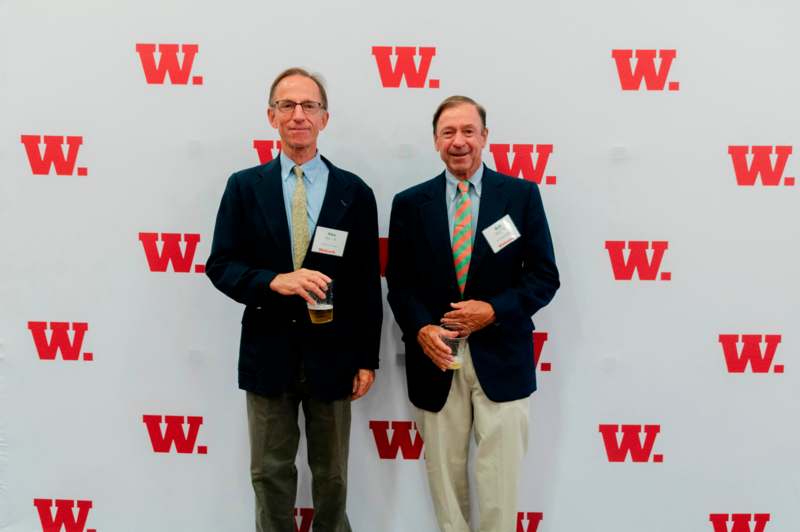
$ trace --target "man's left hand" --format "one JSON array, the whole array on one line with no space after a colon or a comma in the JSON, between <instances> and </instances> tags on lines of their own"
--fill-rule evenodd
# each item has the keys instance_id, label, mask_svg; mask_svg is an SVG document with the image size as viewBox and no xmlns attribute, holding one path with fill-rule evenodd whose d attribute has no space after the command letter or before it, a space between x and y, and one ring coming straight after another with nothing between
<instances>
[{"instance_id":1,"label":"man's left hand","mask_svg":"<svg viewBox=\"0 0 800 532\"><path fill-rule=\"evenodd\" d=\"M467 333L471 333L479 330L489 325L495 321L495 313L493 308L489 303L478 300L467 300L450 304L454 310L445 313L440 323L454 328L463 330Z\"/></svg>"},{"instance_id":2,"label":"man's left hand","mask_svg":"<svg viewBox=\"0 0 800 532\"><path fill-rule=\"evenodd\" d=\"M351 400L356 400L366 395L374 381L375 375L374 370L370 369L359 369L353 380L353 389L352 391Z\"/></svg>"}]
</instances>

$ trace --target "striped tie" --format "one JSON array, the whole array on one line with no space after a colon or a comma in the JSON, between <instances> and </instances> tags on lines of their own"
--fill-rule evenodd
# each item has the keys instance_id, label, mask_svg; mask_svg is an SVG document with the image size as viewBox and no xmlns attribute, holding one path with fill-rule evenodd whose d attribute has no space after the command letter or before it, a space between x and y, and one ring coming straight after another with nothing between
<instances>
[{"instance_id":1,"label":"striped tie","mask_svg":"<svg viewBox=\"0 0 800 532\"><path fill-rule=\"evenodd\" d=\"M296 184L291 204L292 234L292 239L294 247L293 252L293 260L295 270L300 269L302 265L309 243L309 234L306 204L306 191L303 176L303 169L298 165L293 168L296 178Z\"/></svg>"},{"instance_id":2,"label":"striped tie","mask_svg":"<svg viewBox=\"0 0 800 532\"><path fill-rule=\"evenodd\" d=\"M471 201L468 194L469 188L469 182L465 181L460 181L458 185L459 194L456 199L456 204L454 218L453 242L452 247L457 283L463 298L472 252L472 239L471 222L472 214Z\"/></svg>"}]
</instances>

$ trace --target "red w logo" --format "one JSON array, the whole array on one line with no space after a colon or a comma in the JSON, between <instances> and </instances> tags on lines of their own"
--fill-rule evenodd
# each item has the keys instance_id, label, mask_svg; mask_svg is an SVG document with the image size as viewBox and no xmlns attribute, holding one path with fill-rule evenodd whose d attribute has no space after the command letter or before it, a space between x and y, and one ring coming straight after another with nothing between
<instances>
[{"instance_id":1,"label":"red w logo","mask_svg":"<svg viewBox=\"0 0 800 532\"><path fill-rule=\"evenodd\" d=\"M632 280L634 272L638 272L639 280L655 280L657 276L665 252L668 247L668 241L628 241L627 246L629 253L626 261L624 254L626 241L606 241L605 246L609 255L615 280ZM667 281L671 280L671 272L661 272L660 280ZM652 258L648 258L648 248L653 249Z\"/></svg>"},{"instance_id":2,"label":"red w logo","mask_svg":"<svg viewBox=\"0 0 800 532\"><path fill-rule=\"evenodd\" d=\"M273 160L274 157L277 157L277 153L280 152L281 146L281 142L278 140L253 140L253 146L257 152L260 164L265 164ZM273 146L276 153L273 155Z\"/></svg>"},{"instance_id":3,"label":"red w logo","mask_svg":"<svg viewBox=\"0 0 800 532\"><path fill-rule=\"evenodd\" d=\"M744 373L749 362L753 373L769 373L777 347L781 340L781 335L768 335L746 334L742 335L730 334L719 334L719 341L722 345L727 367L729 373ZM783 373L785 367L781 364L775 364L773 372L778 373ZM737 348L737 344L741 341L743 346L740 352ZM762 341L765 341L765 347L762 351Z\"/></svg>"},{"instance_id":4,"label":"red w logo","mask_svg":"<svg viewBox=\"0 0 800 532\"><path fill-rule=\"evenodd\" d=\"M391 438L388 434L390 422L386 421L378 421L374 420L369 422L369 427L373 434L380 459L397 459L398 450L404 459L408 460L411 459L416 460L420 458L423 446L423 441L420 435L417 431L415 423L408 421L391 421L391 428L393 432ZM412 441L411 433L412 427L416 435Z\"/></svg>"},{"instance_id":5,"label":"red w logo","mask_svg":"<svg viewBox=\"0 0 800 532\"><path fill-rule=\"evenodd\" d=\"M626 425L600 424L599 431L602 435L604 444L609 462L624 462L629 453L633 462L649 462L657 434L660 432L660 425ZM663 454L655 454L652 461L658 463L663 462ZM640 434L643 430L645 434L645 442L641 441ZM622 434L621 441L617 440L617 434L621 430Z\"/></svg>"},{"instance_id":6,"label":"red w logo","mask_svg":"<svg viewBox=\"0 0 800 532\"><path fill-rule=\"evenodd\" d=\"M540 144L535 146L531 144L490 144L489 149L493 156L497 172L516 177L520 177L541 185L547 163L553 150L553 144ZM546 184L556 184L556 176L550 175L544 178ZM509 162L508 155L510 150L514 152L513 161ZM534 148L537 154L536 164L533 160Z\"/></svg>"},{"instance_id":7,"label":"red w logo","mask_svg":"<svg viewBox=\"0 0 800 532\"><path fill-rule=\"evenodd\" d=\"M379 237L379 249L380 271L380 275L385 277L386 266L388 261L388 237Z\"/></svg>"},{"instance_id":8,"label":"red w logo","mask_svg":"<svg viewBox=\"0 0 800 532\"><path fill-rule=\"evenodd\" d=\"M83 136L75 136L27 135L21 135L21 141L24 146L33 175L49 175L51 168L55 167L56 175L71 176L75 167L78 151L83 141ZM89 170L85 167L78 167L77 175L86 176ZM45 146L44 152L40 151L40 145L43 141ZM67 154L64 153L64 143L67 147Z\"/></svg>"},{"instance_id":9,"label":"red w logo","mask_svg":"<svg viewBox=\"0 0 800 532\"><path fill-rule=\"evenodd\" d=\"M534 351L534 361L535 365L539 365L542 349L544 344L548 338L548 332L533 332L532 336ZM542 372L547 372L551 371L551 362L541 362L540 368Z\"/></svg>"},{"instance_id":10,"label":"red w logo","mask_svg":"<svg viewBox=\"0 0 800 532\"><path fill-rule=\"evenodd\" d=\"M199 48L198 44L163 44L137 43L135 49L139 56L146 80L148 84L164 84L165 77L168 75L172 84L179 85L187 85L194 60ZM199 85L203 84L203 76L192 76L192 85ZM158 63L155 58L156 47L160 55ZM179 49L183 56L183 60L179 61L178 57Z\"/></svg>"},{"instance_id":11,"label":"red w logo","mask_svg":"<svg viewBox=\"0 0 800 532\"><path fill-rule=\"evenodd\" d=\"M33 501L38 513L43 532L61 532L62 528L67 532L84 532L85 527L89 512L92 507L92 501L86 500L44 499L34 499ZM75 516L73 509L77 505L79 515ZM54 505L56 509L55 515L52 514L51 509ZM85 532L94 532L94 529L87 529Z\"/></svg>"},{"instance_id":12,"label":"red w logo","mask_svg":"<svg viewBox=\"0 0 800 532\"><path fill-rule=\"evenodd\" d=\"M631 91L639 90L643 79L648 91L663 91L672 62L676 56L676 50L629 50L617 49L612 51L612 57L615 61L622 90ZM673 91L679 90L679 81L669 81L668 90ZM661 61L658 69L656 69L655 63L656 53ZM636 65L632 68L631 61L635 53Z\"/></svg>"},{"instance_id":13,"label":"red w logo","mask_svg":"<svg viewBox=\"0 0 800 532\"><path fill-rule=\"evenodd\" d=\"M166 272L170 263L175 273L187 273L191 271L197 245L201 239L199 234L160 233L139 232L139 239L142 243L150 272ZM194 269L195 273L205 273L205 264L195 264ZM158 247L159 235L163 245L160 252ZM185 251L181 245L181 239L185 244Z\"/></svg>"},{"instance_id":14,"label":"red w logo","mask_svg":"<svg viewBox=\"0 0 800 532\"><path fill-rule=\"evenodd\" d=\"M517 521L516 532L537 532L539 524L543 519L543 513L539 512L517 512Z\"/></svg>"},{"instance_id":15,"label":"red w logo","mask_svg":"<svg viewBox=\"0 0 800 532\"><path fill-rule=\"evenodd\" d=\"M88 323L76 322L72 323L66 322L49 322L49 329L51 333L49 341L47 335L48 323L43 321L29 321L27 325L31 332L38 355L41 360L55 360L60 350L62 359L68 361L75 361L80 359L82 345L85 333L88 329ZM93 353L87 352L83 354L83 361L93 361ZM73 332L71 339L69 333L70 328Z\"/></svg>"},{"instance_id":16,"label":"red w logo","mask_svg":"<svg viewBox=\"0 0 800 532\"><path fill-rule=\"evenodd\" d=\"M383 88L398 88L404 77L408 88L424 88L431 61L436 52L436 47L418 47L420 57L419 68L416 64L415 59L417 48L402 46L394 47L394 51L397 57L394 67L392 67L391 57L393 48L389 46L372 46L372 53L375 57ZM428 88L439 88L439 79L429 79Z\"/></svg>"},{"instance_id":17,"label":"red w logo","mask_svg":"<svg viewBox=\"0 0 800 532\"><path fill-rule=\"evenodd\" d=\"M309 532L311 528L312 520L313 522L314 508L294 508L295 524L295 532ZM297 521L299 516L299 522Z\"/></svg>"},{"instance_id":18,"label":"red w logo","mask_svg":"<svg viewBox=\"0 0 800 532\"><path fill-rule=\"evenodd\" d=\"M202 416L178 416L168 415L164 416L156 415L143 415L143 422L145 423L154 453L169 453L174 442L176 452L184 454L191 454L194 449L200 426L203 422ZM197 446L197 454L207 454L207 446ZM161 426L162 422L166 423L166 428L162 433ZM184 427L184 422L188 423L188 434Z\"/></svg>"},{"instance_id":19,"label":"red w logo","mask_svg":"<svg viewBox=\"0 0 800 532\"><path fill-rule=\"evenodd\" d=\"M764 532L766 525L770 520L770 514L710 514L709 519L713 525L715 532ZM751 528L750 523L755 524L755 528ZM732 523L732 527L728 527L728 522Z\"/></svg>"},{"instance_id":20,"label":"red w logo","mask_svg":"<svg viewBox=\"0 0 800 532\"><path fill-rule=\"evenodd\" d=\"M783 174L789 157L792 153L792 146L729 146L728 151L732 160L738 186L754 186L760 175L763 186L776 186L780 184L782 177L785 186L794 186L796 178L788 176L783 179ZM748 167L748 153L753 155ZM772 154L776 154L774 165Z\"/></svg>"}]
</instances>

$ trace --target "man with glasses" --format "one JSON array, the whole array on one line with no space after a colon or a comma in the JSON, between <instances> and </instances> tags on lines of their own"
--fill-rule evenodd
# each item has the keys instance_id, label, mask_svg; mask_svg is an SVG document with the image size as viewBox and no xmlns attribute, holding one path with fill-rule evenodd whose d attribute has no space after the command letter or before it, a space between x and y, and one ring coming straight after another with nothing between
<instances>
[{"instance_id":1,"label":"man with glasses","mask_svg":"<svg viewBox=\"0 0 800 532\"><path fill-rule=\"evenodd\" d=\"M444 100L433 115L433 141L446 167L440 175L398 194L394 199L389 231L388 300L404 337L409 398L416 408L417 426L425 442L425 462L437 520L442 532L469 532L470 513L467 462L472 431L477 444L475 473L480 518L475 530L482 532L508 532L516 529L517 494L521 465L528 441L528 398L535 389L531 315L549 303L560 284L550 234L537 185L497 173L482 165L482 152L488 137L485 109L469 97L453 96ZM454 364L453 352L441 338L469 335L460 350L461 365Z\"/></svg>"},{"instance_id":2,"label":"man with glasses","mask_svg":"<svg viewBox=\"0 0 800 532\"><path fill-rule=\"evenodd\" d=\"M313 529L319 532L347 532L351 530L345 510L350 422L350 402L365 395L372 385L378 360L382 314L376 204L373 192L358 176L334 166L317 150L317 138L329 120L327 96L320 78L300 68L291 68L278 75L270 88L268 118L281 137L281 155L270 163L234 173L229 179L219 207L210 257L205 270L215 287L244 306L238 366L239 387L245 391L251 452L251 477L256 499L256 529L260 532L295 532L294 510L297 487L296 457L299 441L298 408L303 407L314 508ZM323 324L311 323L306 305L316 303L310 294L322 297L330 285L335 287L333 320Z\"/></svg>"}]
</instances>

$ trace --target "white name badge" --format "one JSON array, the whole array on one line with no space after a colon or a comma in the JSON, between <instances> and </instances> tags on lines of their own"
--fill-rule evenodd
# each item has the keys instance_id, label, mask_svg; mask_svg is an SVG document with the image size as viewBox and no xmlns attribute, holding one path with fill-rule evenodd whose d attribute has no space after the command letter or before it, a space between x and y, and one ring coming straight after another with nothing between
<instances>
[{"instance_id":1,"label":"white name badge","mask_svg":"<svg viewBox=\"0 0 800 532\"><path fill-rule=\"evenodd\" d=\"M347 231L338 230L319 226L316 229L315 235L311 250L313 252L341 257L344 251L348 233Z\"/></svg>"},{"instance_id":2,"label":"white name badge","mask_svg":"<svg viewBox=\"0 0 800 532\"><path fill-rule=\"evenodd\" d=\"M486 239L494 253L497 253L508 245L513 242L521 236L518 230L509 215L506 215L499 220L482 231L482 233Z\"/></svg>"}]
</instances>

